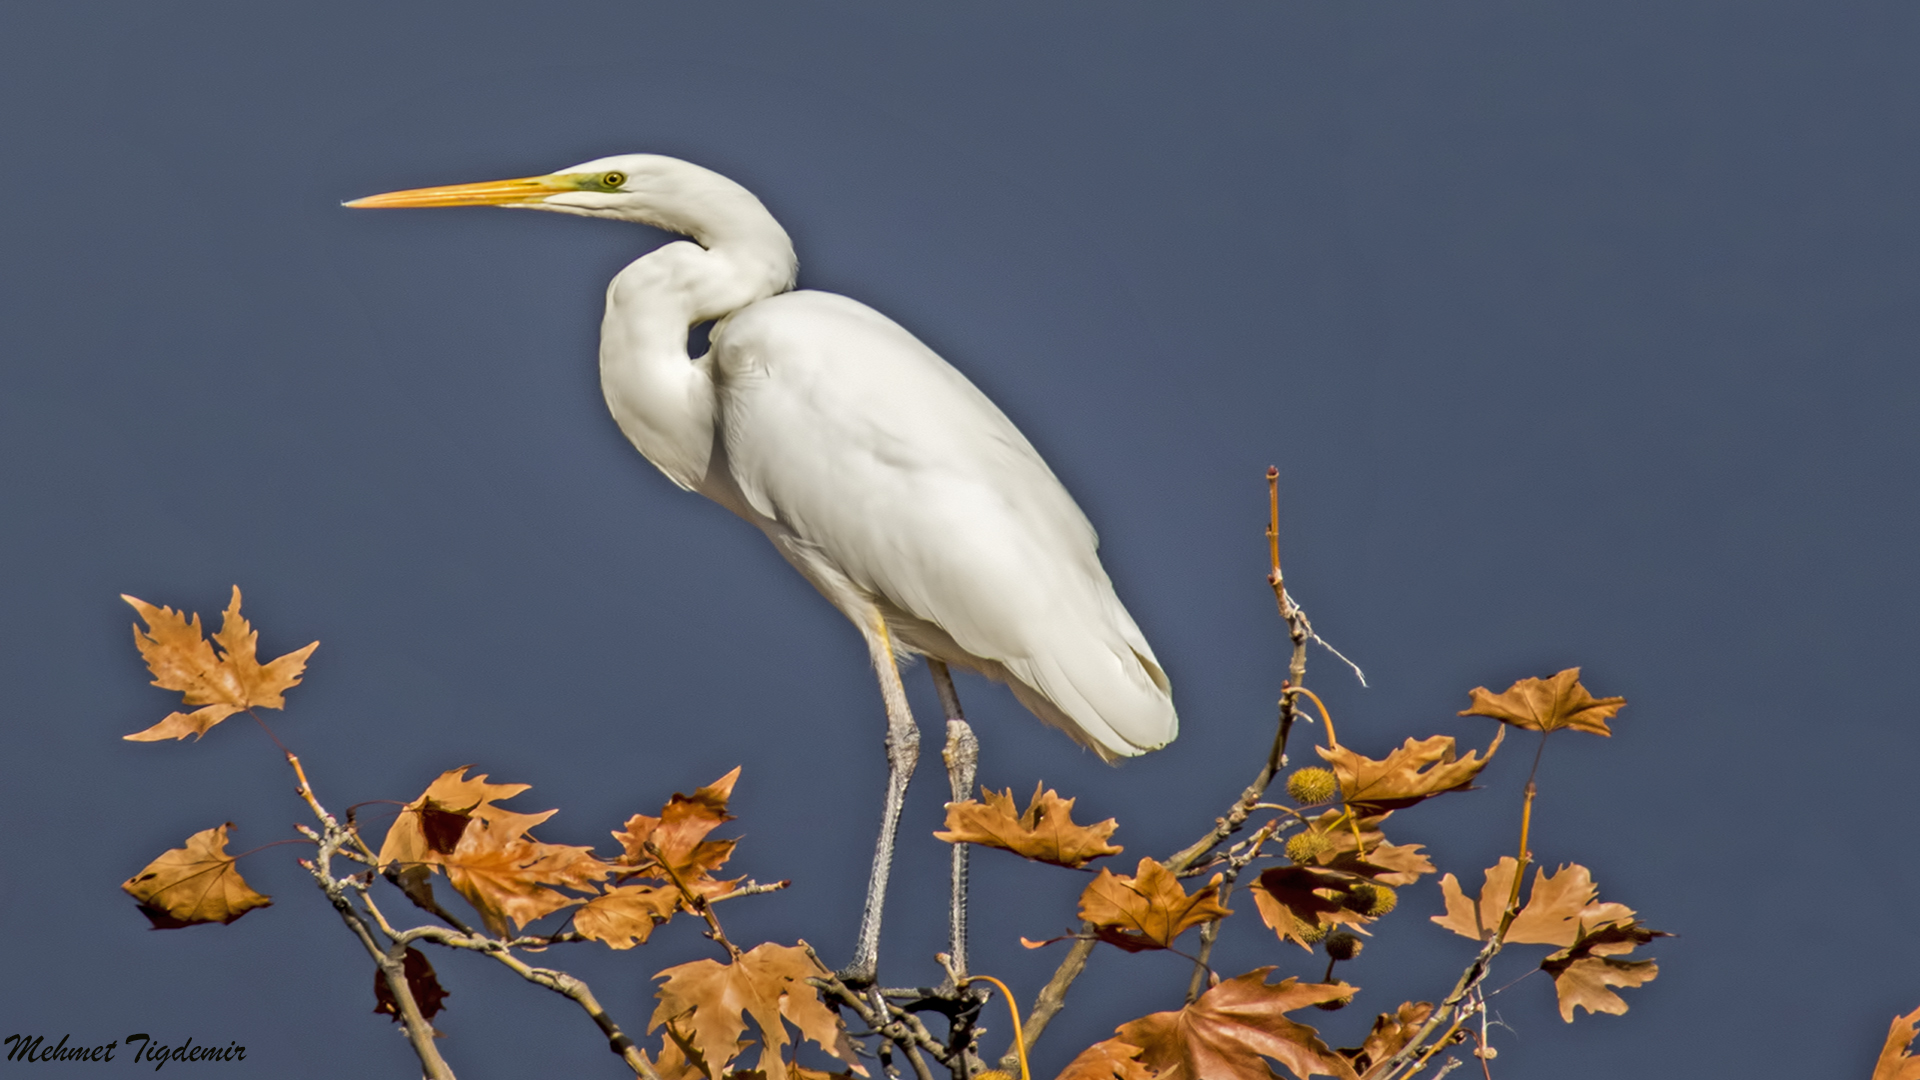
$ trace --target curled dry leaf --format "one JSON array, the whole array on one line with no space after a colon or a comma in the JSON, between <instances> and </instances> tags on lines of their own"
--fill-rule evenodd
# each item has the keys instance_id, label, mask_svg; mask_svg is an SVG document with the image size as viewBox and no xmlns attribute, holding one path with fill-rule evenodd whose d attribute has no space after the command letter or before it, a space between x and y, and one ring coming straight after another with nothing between
<instances>
[{"instance_id":1,"label":"curled dry leaf","mask_svg":"<svg viewBox=\"0 0 1920 1080\"><path fill-rule=\"evenodd\" d=\"M1471 706L1458 714L1489 716L1518 727L1544 732L1569 729L1607 736L1611 734L1607 721L1627 703L1624 697L1594 698L1579 681L1580 668L1566 669L1547 679L1529 678L1518 681L1502 694L1495 695L1482 686L1470 691Z\"/></svg>"},{"instance_id":2,"label":"curled dry leaf","mask_svg":"<svg viewBox=\"0 0 1920 1080\"><path fill-rule=\"evenodd\" d=\"M1094 925L1097 938L1129 952L1168 948L1185 929L1232 914L1218 901L1220 874L1192 895L1186 893L1173 873L1155 859L1143 858L1134 877L1119 876L1105 869L1082 893L1078 910L1082 919Z\"/></svg>"},{"instance_id":3,"label":"curled dry leaf","mask_svg":"<svg viewBox=\"0 0 1920 1080\"><path fill-rule=\"evenodd\" d=\"M1304 864L1332 869L1365 877L1385 885L1398 886L1413 884L1423 875L1433 873L1436 868L1421 851L1422 845L1395 845L1388 842L1380 828L1390 812L1351 819L1348 810L1327 810L1316 818L1308 820L1302 835L1318 838L1309 848L1315 853Z\"/></svg>"},{"instance_id":4,"label":"curled dry leaf","mask_svg":"<svg viewBox=\"0 0 1920 1080\"><path fill-rule=\"evenodd\" d=\"M1262 920L1283 940L1290 940L1311 952L1314 943L1324 938L1331 927L1344 926L1365 933L1363 927L1376 919L1348 905L1360 903L1350 890L1357 884L1370 883L1364 876L1326 868L1296 865L1270 868L1262 873L1251 891Z\"/></svg>"},{"instance_id":5,"label":"curled dry leaf","mask_svg":"<svg viewBox=\"0 0 1920 1080\"><path fill-rule=\"evenodd\" d=\"M390 827L378 857L382 869L397 864L404 868L419 865L435 865L454 851L469 822L474 816L506 825L512 818L525 817L492 805L497 801L510 798L531 789L527 784L488 784L486 773L469 779L465 774L471 764L446 771L434 780L422 795L405 806Z\"/></svg>"},{"instance_id":6,"label":"curled dry leaf","mask_svg":"<svg viewBox=\"0 0 1920 1080\"><path fill-rule=\"evenodd\" d=\"M760 1036L761 1051L755 1068L768 1080L785 1080L793 1074L783 1052L789 1041L783 1022L791 1023L806 1037L865 1077L839 1015L820 1001L818 991L804 980L828 976L802 943L794 947L764 943L727 964L705 959L667 969L654 976L664 981L655 994L660 1000L648 1027L650 1032L665 1026L684 1057L703 1063L710 1076L721 1076L752 1041L743 1037L750 1017Z\"/></svg>"},{"instance_id":7,"label":"curled dry leaf","mask_svg":"<svg viewBox=\"0 0 1920 1080\"><path fill-rule=\"evenodd\" d=\"M409 946L404 952L404 977L423 1019L429 1020L443 1009L445 999L450 995L437 980L437 976L426 956ZM376 967L374 974L374 987L376 999L375 1013L389 1015L395 1023L404 1022L399 1007L383 973Z\"/></svg>"},{"instance_id":8,"label":"curled dry leaf","mask_svg":"<svg viewBox=\"0 0 1920 1080\"><path fill-rule=\"evenodd\" d=\"M947 804L946 830L933 835L949 843L970 843L1006 850L1036 861L1077 869L1097 858L1122 852L1123 847L1106 842L1118 825L1113 818L1085 826L1075 824L1070 817L1075 800L1063 798L1038 783L1026 811L1016 813L1010 789L1000 793L982 787L983 802L972 800Z\"/></svg>"},{"instance_id":9,"label":"curled dry leaf","mask_svg":"<svg viewBox=\"0 0 1920 1080\"><path fill-rule=\"evenodd\" d=\"M1355 1080L1350 1064L1318 1038L1316 1030L1286 1018L1286 1012L1353 996L1357 989L1344 983L1303 984L1291 976L1275 986L1265 980L1274 969L1268 966L1220 983L1179 1011L1155 1013L1117 1028L1117 1040L1141 1048L1139 1060L1156 1080L1272 1080L1273 1074L1264 1059L1273 1059L1301 1078L1326 1075Z\"/></svg>"},{"instance_id":10,"label":"curled dry leaf","mask_svg":"<svg viewBox=\"0 0 1920 1080\"><path fill-rule=\"evenodd\" d=\"M1155 1080L1156 1074L1140 1061L1141 1048L1118 1038L1112 1038L1094 1044L1075 1057L1055 1080Z\"/></svg>"},{"instance_id":11,"label":"curled dry leaf","mask_svg":"<svg viewBox=\"0 0 1920 1080\"><path fill-rule=\"evenodd\" d=\"M1372 1069L1385 1062L1409 1043L1433 1012L1433 1005L1428 1002L1409 1002L1401 1004L1395 1013L1379 1015L1362 1046L1337 1050L1365 1080Z\"/></svg>"},{"instance_id":12,"label":"curled dry leaf","mask_svg":"<svg viewBox=\"0 0 1920 1080\"><path fill-rule=\"evenodd\" d=\"M236 869L235 858L225 853L230 823L189 836L184 848L169 850L120 886L135 899L157 930L210 922L231 923L252 909L270 905L272 899L250 888Z\"/></svg>"},{"instance_id":13,"label":"curled dry leaf","mask_svg":"<svg viewBox=\"0 0 1920 1080\"><path fill-rule=\"evenodd\" d=\"M1916 1026L1920 1024L1920 1008L1905 1016L1896 1016L1892 1022L1881 1054L1870 1080L1920 1080L1920 1057L1911 1056L1908 1052L1915 1036Z\"/></svg>"},{"instance_id":14,"label":"curled dry leaf","mask_svg":"<svg viewBox=\"0 0 1920 1080\"><path fill-rule=\"evenodd\" d=\"M1368 759L1346 747L1315 747L1336 774L1346 806L1357 814L1376 814L1406 807L1447 792L1466 790L1498 749L1505 734L1501 728L1483 756L1473 751L1456 761L1455 739L1440 735L1423 740L1410 739L1383 760Z\"/></svg>"},{"instance_id":15,"label":"curled dry leaf","mask_svg":"<svg viewBox=\"0 0 1920 1080\"><path fill-rule=\"evenodd\" d=\"M692 891L709 899L731 892L739 882L715 880L711 874L730 857L738 841L732 840L711 841L704 838L716 827L733 819L726 807L741 771L739 766L711 784L696 790L692 796L675 793L657 817L633 815L623 829L612 834L624 849L616 861L622 879L641 876L668 882L660 860ZM650 841L661 854L658 861L644 849Z\"/></svg>"},{"instance_id":16,"label":"curled dry leaf","mask_svg":"<svg viewBox=\"0 0 1920 1080\"><path fill-rule=\"evenodd\" d=\"M1526 902L1510 926L1504 940L1512 944L1531 943L1570 947L1583 932L1608 924L1631 921L1635 912L1622 904L1597 902L1597 888L1585 866L1566 864L1550 877L1542 867L1536 871L1533 887ZM1432 917L1432 921L1463 936L1485 941L1499 928L1519 865L1514 857L1503 857L1495 867L1487 869L1477 903L1468 900L1452 873L1444 876L1441 883L1447 911L1445 915Z\"/></svg>"},{"instance_id":17,"label":"curled dry leaf","mask_svg":"<svg viewBox=\"0 0 1920 1080\"><path fill-rule=\"evenodd\" d=\"M1548 956L1540 966L1554 979L1562 1020L1572 1023L1576 1005L1597 1013L1622 1014L1629 1009L1625 1001L1612 991L1611 987L1637 987L1656 978L1659 967L1653 960L1628 961L1616 958L1655 938L1668 935L1627 922L1603 926L1581 934L1569 947Z\"/></svg>"},{"instance_id":18,"label":"curled dry leaf","mask_svg":"<svg viewBox=\"0 0 1920 1080\"><path fill-rule=\"evenodd\" d=\"M183 704L202 707L191 713L173 712L154 726L123 737L134 742L197 737L234 714L248 708L284 708L284 692L299 683L308 657L317 647L318 641L261 665L256 656L258 634L241 614L241 591L235 586L220 629L210 643L203 635L199 616L153 605L132 596L122 595L147 624L146 632L134 627L135 644L154 676L153 685L183 693Z\"/></svg>"}]
</instances>

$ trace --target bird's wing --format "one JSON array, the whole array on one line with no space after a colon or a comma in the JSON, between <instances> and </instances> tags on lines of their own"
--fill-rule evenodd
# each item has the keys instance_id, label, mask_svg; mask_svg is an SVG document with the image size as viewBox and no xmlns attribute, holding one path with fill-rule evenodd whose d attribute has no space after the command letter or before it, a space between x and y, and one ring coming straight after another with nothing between
<instances>
[{"instance_id":1,"label":"bird's wing","mask_svg":"<svg viewBox=\"0 0 1920 1080\"><path fill-rule=\"evenodd\" d=\"M730 471L751 506L811 548L857 587L916 618L937 625L970 655L1001 666L1061 712L1106 754L1135 754L1170 742L1178 728L1164 675L1098 561L1096 532L1030 443L976 387L905 330L863 304L831 294L798 291L762 300L730 316L713 334L721 423Z\"/></svg>"}]
</instances>

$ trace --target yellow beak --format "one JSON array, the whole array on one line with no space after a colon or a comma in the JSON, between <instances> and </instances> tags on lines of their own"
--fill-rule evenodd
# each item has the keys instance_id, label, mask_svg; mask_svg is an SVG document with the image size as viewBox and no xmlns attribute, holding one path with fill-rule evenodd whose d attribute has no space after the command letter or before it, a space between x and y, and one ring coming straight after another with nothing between
<instances>
[{"instance_id":1,"label":"yellow beak","mask_svg":"<svg viewBox=\"0 0 1920 1080\"><path fill-rule=\"evenodd\" d=\"M477 205L510 205L537 202L552 194L578 189L578 184L563 176L544 176L405 190L375 195L343 203L348 208L399 208Z\"/></svg>"}]
</instances>

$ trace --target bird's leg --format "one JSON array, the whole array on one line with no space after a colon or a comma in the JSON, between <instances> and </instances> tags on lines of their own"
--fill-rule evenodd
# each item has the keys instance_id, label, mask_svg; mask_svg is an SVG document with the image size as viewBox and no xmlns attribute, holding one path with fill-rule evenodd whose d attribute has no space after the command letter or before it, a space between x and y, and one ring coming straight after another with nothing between
<instances>
[{"instance_id":1,"label":"bird's leg","mask_svg":"<svg viewBox=\"0 0 1920 1080\"><path fill-rule=\"evenodd\" d=\"M966 721L947 664L929 656L928 665L947 719L947 740L942 756L947 768L952 802L961 802L971 797L975 781L979 747L977 739ZM970 848L964 841L952 844L951 863L950 947L950 981L967 976L967 892Z\"/></svg>"},{"instance_id":2,"label":"bird's leg","mask_svg":"<svg viewBox=\"0 0 1920 1080\"><path fill-rule=\"evenodd\" d=\"M875 611L866 635L888 717L886 740L889 774L883 816L853 962L838 975L851 987L861 988L873 985L876 979L878 945L885 894L905 791L918 758L920 735L909 708L884 617Z\"/></svg>"}]
</instances>

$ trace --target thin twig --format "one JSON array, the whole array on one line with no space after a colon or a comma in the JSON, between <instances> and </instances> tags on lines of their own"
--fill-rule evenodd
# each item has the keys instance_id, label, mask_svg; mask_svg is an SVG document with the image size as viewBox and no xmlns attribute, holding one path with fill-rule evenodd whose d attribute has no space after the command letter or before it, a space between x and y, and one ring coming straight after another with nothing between
<instances>
[{"instance_id":1,"label":"thin twig","mask_svg":"<svg viewBox=\"0 0 1920 1080\"><path fill-rule=\"evenodd\" d=\"M1224 907L1239 875L1259 854L1261 846L1278 832L1281 823L1276 819L1263 826L1251 837L1234 848L1239 854L1230 854L1216 898L1219 904ZM1210 955L1222 920L1213 918L1203 925L1200 932L1201 943L1185 1001L1191 1005L1200 996L1209 970Z\"/></svg>"}]
</instances>

